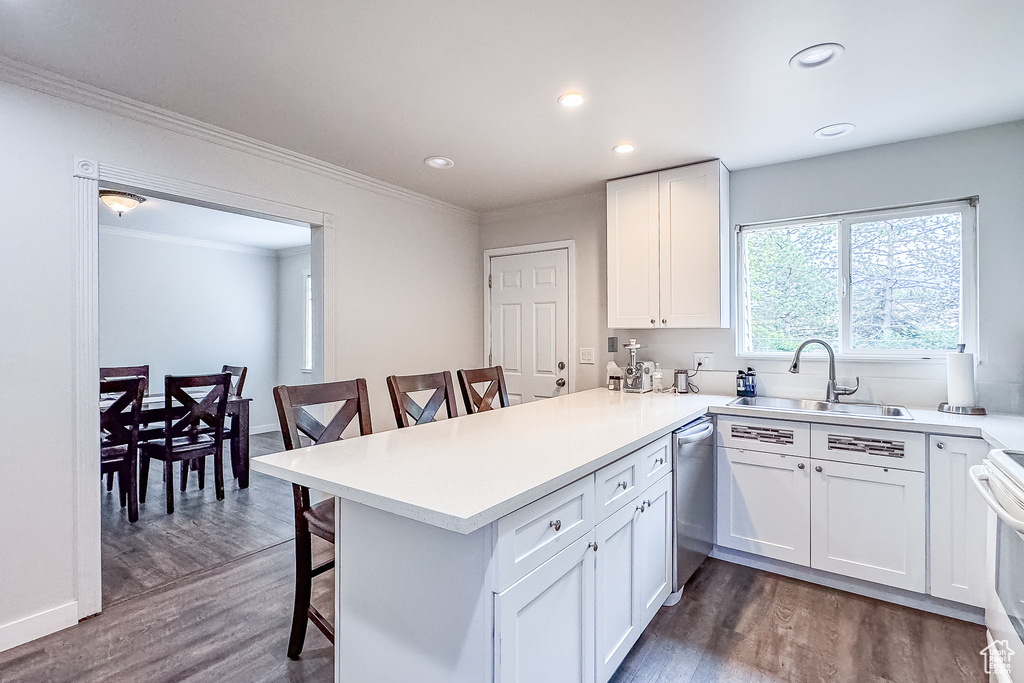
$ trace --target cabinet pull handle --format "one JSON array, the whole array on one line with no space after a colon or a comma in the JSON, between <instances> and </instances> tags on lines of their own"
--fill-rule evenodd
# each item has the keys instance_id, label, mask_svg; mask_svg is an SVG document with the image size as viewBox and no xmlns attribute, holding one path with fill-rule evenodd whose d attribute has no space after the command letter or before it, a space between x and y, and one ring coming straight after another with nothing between
<instances>
[{"instance_id":1,"label":"cabinet pull handle","mask_svg":"<svg viewBox=\"0 0 1024 683\"><path fill-rule=\"evenodd\" d=\"M805 465L804 463L800 463L797 465L798 469L805 469Z\"/></svg>"},{"instance_id":2,"label":"cabinet pull handle","mask_svg":"<svg viewBox=\"0 0 1024 683\"><path fill-rule=\"evenodd\" d=\"M946 444L943 442L937 442L936 447L941 450L946 448Z\"/></svg>"},{"instance_id":3,"label":"cabinet pull handle","mask_svg":"<svg viewBox=\"0 0 1024 683\"><path fill-rule=\"evenodd\" d=\"M553 528L556 532L560 531L561 527L561 521L557 519L549 522L549 528Z\"/></svg>"},{"instance_id":4,"label":"cabinet pull handle","mask_svg":"<svg viewBox=\"0 0 1024 683\"><path fill-rule=\"evenodd\" d=\"M594 552L597 552L599 547L597 542L592 542L588 544L588 548L592 548Z\"/></svg>"},{"instance_id":5,"label":"cabinet pull handle","mask_svg":"<svg viewBox=\"0 0 1024 683\"><path fill-rule=\"evenodd\" d=\"M816 466L815 469L815 471L820 473L821 471L822 473L823 469L821 466Z\"/></svg>"}]
</instances>

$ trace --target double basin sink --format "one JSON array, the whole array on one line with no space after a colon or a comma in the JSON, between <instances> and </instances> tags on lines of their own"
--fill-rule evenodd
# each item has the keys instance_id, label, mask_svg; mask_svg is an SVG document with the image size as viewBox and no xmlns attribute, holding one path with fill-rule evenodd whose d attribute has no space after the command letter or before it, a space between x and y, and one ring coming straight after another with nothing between
<instances>
[{"instance_id":1,"label":"double basin sink","mask_svg":"<svg viewBox=\"0 0 1024 683\"><path fill-rule=\"evenodd\" d=\"M794 412L834 414L892 419L897 420L912 420L913 418L907 409L901 406L859 403L831 403L824 401L793 399L757 396L758 397L743 397L730 402L729 406L747 407L788 412Z\"/></svg>"}]
</instances>

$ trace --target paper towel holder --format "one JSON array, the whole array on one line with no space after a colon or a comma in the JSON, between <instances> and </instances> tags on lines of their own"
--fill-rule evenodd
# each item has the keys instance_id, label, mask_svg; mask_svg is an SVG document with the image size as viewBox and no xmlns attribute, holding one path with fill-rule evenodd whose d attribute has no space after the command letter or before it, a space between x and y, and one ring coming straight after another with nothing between
<instances>
[{"instance_id":1,"label":"paper towel holder","mask_svg":"<svg viewBox=\"0 0 1024 683\"><path fill-rule=\"evenodd\" d=\"M950 405L946 402L941 402L936 409L941 412L964 415L987 415L986 408L979 406L958 406ZM957 353L964 353L965 349L965 344L957 344Z\"/></svg>"}]
</instances>

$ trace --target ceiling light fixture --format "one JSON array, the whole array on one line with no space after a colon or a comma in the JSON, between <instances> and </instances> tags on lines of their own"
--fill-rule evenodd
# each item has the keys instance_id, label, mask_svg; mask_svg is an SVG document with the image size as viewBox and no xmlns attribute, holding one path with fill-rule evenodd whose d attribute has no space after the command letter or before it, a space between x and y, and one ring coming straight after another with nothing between
<instances>
[{"instance_id":1,"label":"ceiling light fixture","mask_svg":"<svg viewBox=\"0 0 1024 683\"><path fill-rule=\"evenodd\" d=\"M130 193L111 190L100 190L99 195L101 201L120 216L125 212L132 210L140 204L147 200L142 196Z\"/></svg>"},{"instance_id":2,"label":"ceiling light fixture","mask_svg":"<svg viewBox=\"0 0 1024 683\"><path fill-rule=\"evenodd\" d=\"M790 66L795 69L807 69L819 67L829 63L840 57L844 54L845 49L841 44L835 43L824 43L822 44L814 45L804 49L795 54L789 61Z\"/></svg>"},{"instance_id":3,"label":"ceiling light fixture","mask_svg":"<svg viewBox=\"0 0 1024 683\"><path fill-rule=\"evenodd\" d=\"M440 170L452 168L455 165L453 160L447 157L439 156L431 156L424 159L424 163L431 168Z\"/></svg>"},{"instance_id":4,"label":"ceiling light fixture","mask_svg":"<svg viewBox=\"0 0 1024 683\"><path fill-rule=\"evenodd\" d=\"M853 123L836 123L820 128L813 133L813 137L820 139L831 139L844 136L854 131L856 127Z\"/></svg>"},{"instance_id":5,"label":"ceiling light fixture","mask_svg":"<svg viewBox=\"0 0 1024 683\"><path fill-rule=\"evenodd\" d=\"M620 154L625 154L635 151L635 146L630 143L622 143L613 147L613 151Z\"/></svg>"},{"instance_id":6,"label":"ceiling light fixture","mask_svg":"<svg viewBox=\"0 0 1024 683\"><path fill-rule=\"evenodd\" d=\"M584 100L584 96L577 92L570 92L562 95L558 98L558 102L565 107L577 107L583 104Z\"/></svg>"}]
</instances>

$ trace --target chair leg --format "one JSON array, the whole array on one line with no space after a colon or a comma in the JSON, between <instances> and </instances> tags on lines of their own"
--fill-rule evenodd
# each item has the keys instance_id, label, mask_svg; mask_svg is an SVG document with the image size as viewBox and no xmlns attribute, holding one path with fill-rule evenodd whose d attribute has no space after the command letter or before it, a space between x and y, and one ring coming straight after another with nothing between
<instances>
[{"instance_id":1,"label":"chair leg","mask_svg":"<svg viewBox=\"0 0 1024 683\"><path fill-rule=\"evenodd\" d=\"M223 462L223 453L221 449L214 452L214 476L216 496L217 500L224 500L224 485ZM203 466L205 470L205 456L203 459Z\"/></svg>"},{"instance_id":2,"label":"chair leg","mask_svg":"<svg viewBox=\"0 0 1024 683\"><path fill-rule=\"evenodd\" d=\"M106 478L106 489L108 492L112 491L114 474L112 471L107 473Z\"/></svg>"},{"instance_id":3,"label":"chair leg","mask_svg":"<svg viewBox=\"0 0 1024 683\"><path fill-rule=\"evenodd\" d=\"M122 465L117 474L119 499L122 508L126 507L127 503L127 496L126 465Z\"/></svg>"},{"instance_id":4,"label":"chair leg","mask_svg":"<svg viewBox=\"0 0 1024 683\"><path fill-rule=\"evenodd\" d=\"M127 471L127 480L126 485L127 491L128 513L128 518L130 523L134 523L138 520L139 506L138 473L137 457L132 456L128 464ZM119 473L119 480L123 476Z\"/></svg>"},{"instance_id":5,"label":"chair leg","mask_svg":"<svg viewBox=\"0 0 1024 683\"><path fill-rule=\"evenodd\" d=\"M294 660L298 659L303 647L308 624L308 615L311 597L312 572L311 541L311 536L307 529L297 529L295 539L296 565L296 581L292 623L287 654L289 658Z\"/></svg>"},{"instance_id":6,"label":"chair leg","mask_svg":"<svg viewBox=\"0 0 1024 683\"><path fill-rule=\"evenodd\" d=\"M174 487L173 462L169 458L164 464L165 495L166 499L167 513L170 514L174 512ZM186 468L188 466L183 463Z\"/></svg>"},{"instance_id":7,"label":"chair leg","mask_svg":"<svg viewBox=\"0 0 1024 683\"><path fill-rule=\"evenodd\" d=\"M191 461L183 460L181 461L180 476L180 489L182 493L186 491L190 467Z\"/></svg>"},{"instance_id":8,"label":"chair leg","mask_svg":"<svg viewBox=\"0 0 1024 683\"><path fill-rule=\"evenodd\" d=\"M198 485L200 490L203 490L205 486L205 478L206 462L207 458L205 456L194 461L195 467L192 469L196 469L198 474Z\"/></svg>"},{"instance_id":9,"label":"chair leg","mask_svg":"<svg viewBox=\"0 0 1024 683\"><path fill-rule=\"evenodd\" d=\"M145 503L148 484L148 479L150 462L150 458L145 455L141 455L139 465L138 499L140 503Z\"/></svg>"}]
</instances>

